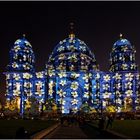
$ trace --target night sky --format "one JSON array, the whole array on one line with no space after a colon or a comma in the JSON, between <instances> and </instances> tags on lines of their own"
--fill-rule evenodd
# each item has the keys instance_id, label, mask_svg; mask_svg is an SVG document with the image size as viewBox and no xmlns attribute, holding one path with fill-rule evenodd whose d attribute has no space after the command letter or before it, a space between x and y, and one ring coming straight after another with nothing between
<instances>
[{"instance_id":1,"label":"night sky","mask_svg":"<svg viewBox=\"0 0 140 140\"><path fill-rule=\"evenodd\" d=\"M3 73L6 71L6 67L9 61L9 51L13 44L17 39L22 37L22 34L26 34L27 40L32 44L36 59L36 71L40 71L44 70L49 56L59 41L64 39L68 37L69 31L69 23L74 22L75 33L76 37L84 41L89 47L95 55L96 59L101 71L109 71L109 55L111 51L113 45L116 40L119 39L119 34L122 33L124 37L130 41L135 47L137 52L136 57L137 64L140 66L140 27L140 2L101 2L89 1L91 2L69 2L45 2L41 2L0 2L0 96L3 97L5 93L5 77Z\"/></svg>"}]
</instances>

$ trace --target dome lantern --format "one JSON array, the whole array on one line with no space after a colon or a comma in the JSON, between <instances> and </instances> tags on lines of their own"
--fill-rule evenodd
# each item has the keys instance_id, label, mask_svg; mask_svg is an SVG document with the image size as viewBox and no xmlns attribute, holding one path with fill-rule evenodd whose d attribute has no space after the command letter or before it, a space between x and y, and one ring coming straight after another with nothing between
<instances>
[{"instance_id":1,"label":"dome lantern","mask_svg":"<svg viewBox=\"0 0 140 140\"><path fill-rule=\"evenodd\" d=\"M120 38L121 40L123 36L120 32Z\"/></svg>"},{"instance_id":2,"label":"dome lantern","mask_svg":"<svg viewBox=\"0 0 140 140\"><path fill-rule=\"evenodd\" d=\"M70 24L70 31L69 38L71 38L71 39L75 38L74 29L74 23L72 21Z\"/></svg>"}]
</instances>

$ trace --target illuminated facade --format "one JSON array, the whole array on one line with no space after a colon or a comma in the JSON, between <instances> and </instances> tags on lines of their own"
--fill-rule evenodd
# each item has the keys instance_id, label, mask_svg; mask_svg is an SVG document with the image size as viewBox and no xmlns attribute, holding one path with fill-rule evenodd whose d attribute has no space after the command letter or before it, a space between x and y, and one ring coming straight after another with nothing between
<instances>
[{"instance_id":1,"label":"illuminated facade","mask_svg":"<svg viewBox=\"0 0 140 140\"><path fill-rule=\"evenodd\" d=\"M126 110L133 111L140 109L140 105L139 80L139 74L135 60L135 50L129 41L121 37L119 40L114 43L110 57L110 70L107 72L100 71L94 55L85 43L77 38L76 38L74 34L70 34L69 37L59 42L55 48L50 56L45 70L40 72L36 72L34 67L35 61L35 57L30 43L24 37L16 41L10 51L10 61L7 67L6 78L7 91L6 96L7 101L19 98L19 103L20 113L23 114L27 103L30 97L34 97L38 100L41 109L42 103L45 103L47 99L54 99L58 107L61 108L62 113L70 113L71 111L75 113L81 109L82 105L86 103L91 109L100 110L105 110L109 106L114 106L116 111L119 112Z\"/></svg>"}]
</instances>

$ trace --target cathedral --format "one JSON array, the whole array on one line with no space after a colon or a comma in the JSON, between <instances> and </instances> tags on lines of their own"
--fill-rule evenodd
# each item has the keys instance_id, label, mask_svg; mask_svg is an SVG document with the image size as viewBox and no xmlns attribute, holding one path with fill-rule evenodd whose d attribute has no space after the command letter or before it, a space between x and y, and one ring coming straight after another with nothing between
<instances>
[{"instance_id":1,"label":"cathedral","mask_svg":"<svg viewBox=\"0 0 140 140\"><path fill-rule=\"evenodd\" d=\"M6 100L9 101L18 99L20 113L23 114L25 110L25 105L32 96L39 102L39 109L41 109L43 103L44 103L49 99L54 99L57 107L61 108L61 112L65 114L72 112L74 113L78 112L81 108L83 104L88 104L88 106L96 110L105 110L109 106L114 106L116 112L121 112L125 110L131 111L135 111L140 110L139 74L138 67L135 60L135 55L136 51L134 47L130 42L121 35L119 39L114 43L110 55L110 68L108 72L100 71L94 55L86 44L75 36L72 32L67 38L59 42L50 55L48 61L44 70L39 72L35 72L35 58L32 46L24 36L20 39L16 40L14 44L11 48L9 55L9 63L7 66L7 70L4 74L6 75Z\"/></svg>"}]
</instances>

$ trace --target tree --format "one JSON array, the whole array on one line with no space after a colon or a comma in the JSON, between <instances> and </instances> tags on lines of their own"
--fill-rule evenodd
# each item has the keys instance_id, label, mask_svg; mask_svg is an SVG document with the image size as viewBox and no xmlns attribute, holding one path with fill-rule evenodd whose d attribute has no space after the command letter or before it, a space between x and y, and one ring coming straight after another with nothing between
<instances>
[{"instance_id":1,"label":"tree","mask_svg":"<svg viewBox=\"0 0 140 140\"><path fill-rule=\"evenodd\" d=\"M29 110L29 114L31 114L32 116L36 116L39 115L39 103L36 98L32 96L31 98L29 98L28 110ZM29 104L31 104L29 105ZM30 106L31 105L31 106ZM27 107L27 106L26 106Z\"/></svg>"},{"instance_id":2,"label":"tree","mask_svg":"<svg viewBox=\"0 0 140 140\"><path fill-rule=\"evenodd\" d=\"M44 105L43 110L44 108L44 112L46 110L48 112L56 111L57 110L57 106L54 99L52 98L48 99L47 99L45 104Z\"/></svg>"},{"instance_id":3,"label":"tree","mask_svg":"<svg viewBox=\"0 0 140 140\"><path fill-rule=\"evenodd\" d=\"M0 112L2 109L2 104L0 102Z\"/></svg>"},{"instance_id":4,"label":"tree","mask_svg":"<svg viewBox=\"0 0 140 140\"><path fill-rule=\"evenodd\" d=\"M11 100L6 100L3 112L4 112L5 115L9 117L17 117L19 114L19 109L18 98L16 97Z\"/></svg>"},{"instance_id":5,"label":"tree","mask_svg":"<svg viewBox=\"0 0 140 140\"><path fill-rule=\"evenodd\" d=\"M84 103L83 103L80 109L81 111L85 113L89 113L90 112L90 108L87 102L86 102Z\"/></svg>"},{"instance_id":6,"label":"tree","mask_svg":"<svg viewBox=\"0 0 140 140\"><path fill-rule=\"evenodd\" d=\"M94 107L90 107L90 109L89 113L93 114L91 113L97 113L96 109Z\"/></svg>"},{"instance_id":7,"label":"tree","mask_svg":"<svg viewBox=\"0 0 140 140\"><path fill-rule=\"evenodd\" d=\"M106 107L106 112L109 113L115 113L116 111L116 107L112 105L110 105Z\"/></svg>"}]
</instances>

